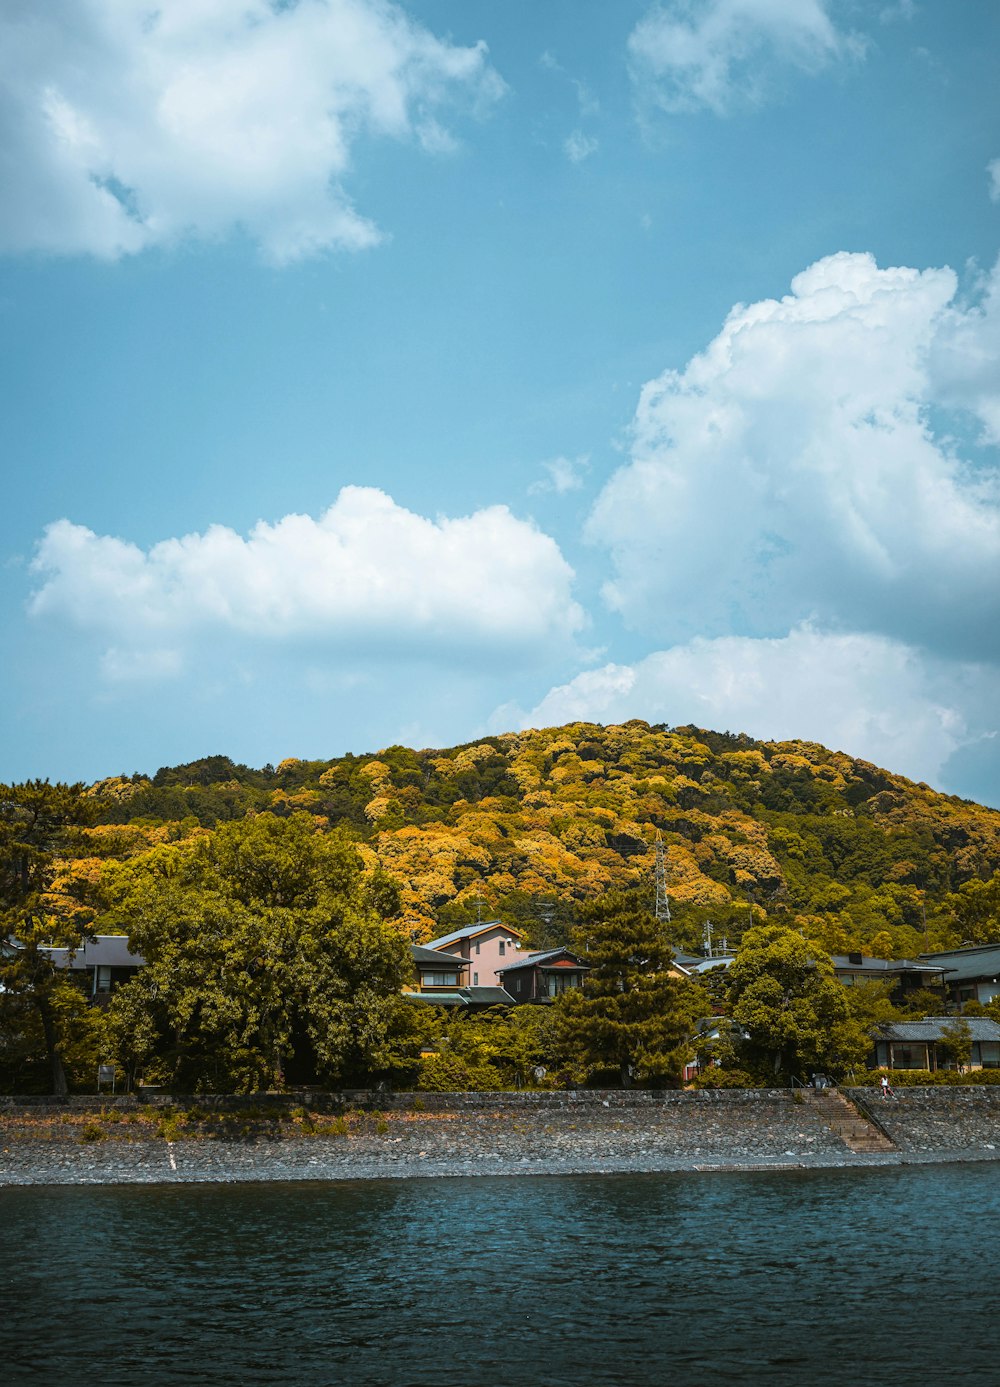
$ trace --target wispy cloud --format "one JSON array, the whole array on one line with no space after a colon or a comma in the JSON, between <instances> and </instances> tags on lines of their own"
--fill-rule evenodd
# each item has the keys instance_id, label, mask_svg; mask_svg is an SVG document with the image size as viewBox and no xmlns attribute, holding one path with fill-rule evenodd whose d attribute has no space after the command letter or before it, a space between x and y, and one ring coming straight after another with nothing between
<instances>
[{"instance_id":1,"label":"wispy cloud","mask_svg":"<svg viewBox=\"0 0 1000 1387\"><path fill-rule=\"evenodd\" d=\"M589 467L589 455L581 455L574 458L560 456L542 463L545 476L530 485L529 494L553 493L560 496L581 489L583 485L583 477Z\"/></svg>"},{"instance_id":2,"label":"wispy cloud","mask_svg":"<svg viewBox=\"0 0 1000 1387\"><path fill-rule=\"evenodd\" d=\"M684 0L666 0L652 6L633 31L628 42L630 69L642 101L670 112L706 110L723 116L746 104L764 104L780 91L782 74L790 70L813 73L837 62L863 55L865 40L836 26L827 0L710 0L693 6Z\"/></svg>"},{"instance_id":3,"label":"wispy cloud","mask_svg":"<svg viewBox=\"0 0 1000 1387\"><path fill-rule=\"evenodd\" d=\"M566 140L564 146L567 156L573 164L580 164L593 155L599 147L599 143L596 138L588 136L579 130L574 130Z\"/></svg>"},{"instance_id":4,"label":"wispy cloud","mask_svg":"<svg viewBox=\"0 0 1000 1387\"><path fill-rule=\"evenodd\" d=\"M987 166L987 171L989 179L989 195L992 202L1000 202L1000 157L991 161Z\"/></svg>"}]
</instances>

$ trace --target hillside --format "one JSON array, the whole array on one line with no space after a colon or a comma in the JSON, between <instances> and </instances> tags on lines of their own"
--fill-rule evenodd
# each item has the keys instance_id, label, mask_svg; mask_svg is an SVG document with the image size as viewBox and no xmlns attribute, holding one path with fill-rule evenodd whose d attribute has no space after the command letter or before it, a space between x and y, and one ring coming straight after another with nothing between
<instances>
[{"instance_id":1,"label":"hillside","mask_svg":"<svg viewBox=\"0 0 1000 1387\"><path fill-rule=\"evenodd\" d=\"M481 915L498 915L525 928L533 944L563 939L578 904L614 887L646 893L652 905L656 834L663 834L670 900L678 943L698 943L707 919L733 943L752 918L794 923L832 952L856 948L881 956L906 955L996 934L996 883L986 885L1000 869L1000 813L947 795L811 742L760 742L743 735L629 722L617 727L584 723L490 737L451 749L415 751L398 745L372 754L317 762L292 759L256 771L219 756L141 776L110 778L90 787L100 822L85 830L88 856L66 864L67 875L96 879L103 863L210 830L220 822L254 813L307 813L324 825L342 825L371 862L378 860L402 885L401 929L417 941Z\"/></svg>"}]
</instances>

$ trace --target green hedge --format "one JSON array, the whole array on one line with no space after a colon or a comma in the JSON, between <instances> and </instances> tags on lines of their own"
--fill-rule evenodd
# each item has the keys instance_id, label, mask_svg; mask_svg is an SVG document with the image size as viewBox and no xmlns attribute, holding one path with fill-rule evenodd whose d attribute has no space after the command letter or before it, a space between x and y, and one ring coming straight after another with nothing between
<instances>
[{"instance_id":1,"label":"green hedge","mask_svg":"<svg viewBox=\"0 0 1000 1387\"><path fill-rule=\"evenodd\" d=\"M904 1070L875 1070L856 1075L844 1082L844 1086L868 1087L879 1088L883 1074L888 1074L890 1085L894 1088L932 1086L967 1086L1000 1085L1000 1069L977 1070L964 1073L948 1070L935 1071L908 1069Z\"/></svg>"}]
</instances>

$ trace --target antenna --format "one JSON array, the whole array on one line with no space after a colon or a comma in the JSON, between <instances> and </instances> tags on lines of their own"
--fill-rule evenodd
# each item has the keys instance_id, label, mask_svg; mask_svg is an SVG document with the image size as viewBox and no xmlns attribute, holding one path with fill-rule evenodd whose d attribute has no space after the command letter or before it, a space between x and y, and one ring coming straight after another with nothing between
<instances>
[{"instance_id":1,"label":"antenna","mask_svg":"<svg viewBox=\"0 0 1000 1387\"><path fill-rule=\"evenodd\" d=\"M656 864L655 869L656 891L655 916L657 920L670 922L671 916L666 886L665 855L661 832L657 831L656 848Z\"/></svg>"}]
</instances>

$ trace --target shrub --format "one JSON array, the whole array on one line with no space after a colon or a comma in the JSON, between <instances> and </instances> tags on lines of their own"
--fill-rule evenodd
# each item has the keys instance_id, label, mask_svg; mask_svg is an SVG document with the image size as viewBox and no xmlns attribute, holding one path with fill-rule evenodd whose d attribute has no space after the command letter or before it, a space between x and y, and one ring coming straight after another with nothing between
<instances>
[{"instance_id":1,"label":"shrub","mask_svg":"<svg viewBox=\"0 0 1000 1387\"><path fill-rule=\"evenodd\" d=\"M422 1058L419 1065L417 1087L425 1091L438 1092L488 1091L502 1090L503 1086L500 1076L490 1065L469 1063L454 1053L430 1055Z\"/></svg>"},{"instance_id":2,"label":"shrub","mask_svg":"<svg viewBox=\"0 0 1000 1387\"><path fill-rule=\"evenodd\" d=\"M963 1073L953 1070L939 1070L935 1071L908 1069L904 1070L875 1070L856 1074L846 1082L846 1086L879 1088L883 1074L888 1074L890 1085L894 1088L933 1086L990 1086L1000 1084L1000 1069L972 1070Z\"/></svg>"},{"instance_id":3,"label":"shrub","mask_svg":"<svg viewBox=\"0 0 1000 1387\"><path fill-rule=\"evenodd\" d=\"M759 1081L746 1071L740 1070L730 1070L712 1067L697 1076L694 1081L694 1087L698 1089L754 1089L762 1087Z\"/></svg>"},{"instance_id":4,"label":"shrub","mask_svg":"<svg viewBox=\"0 0 1000 1387\"><path fill-rule=\"evenodd\" d=\"M81 1144L86 1144L99 1142L106 1139L107 1134L99 1122L92 1121L85 1124L81 1131L79 1140Z\"/></svg>"}]
</instances>

